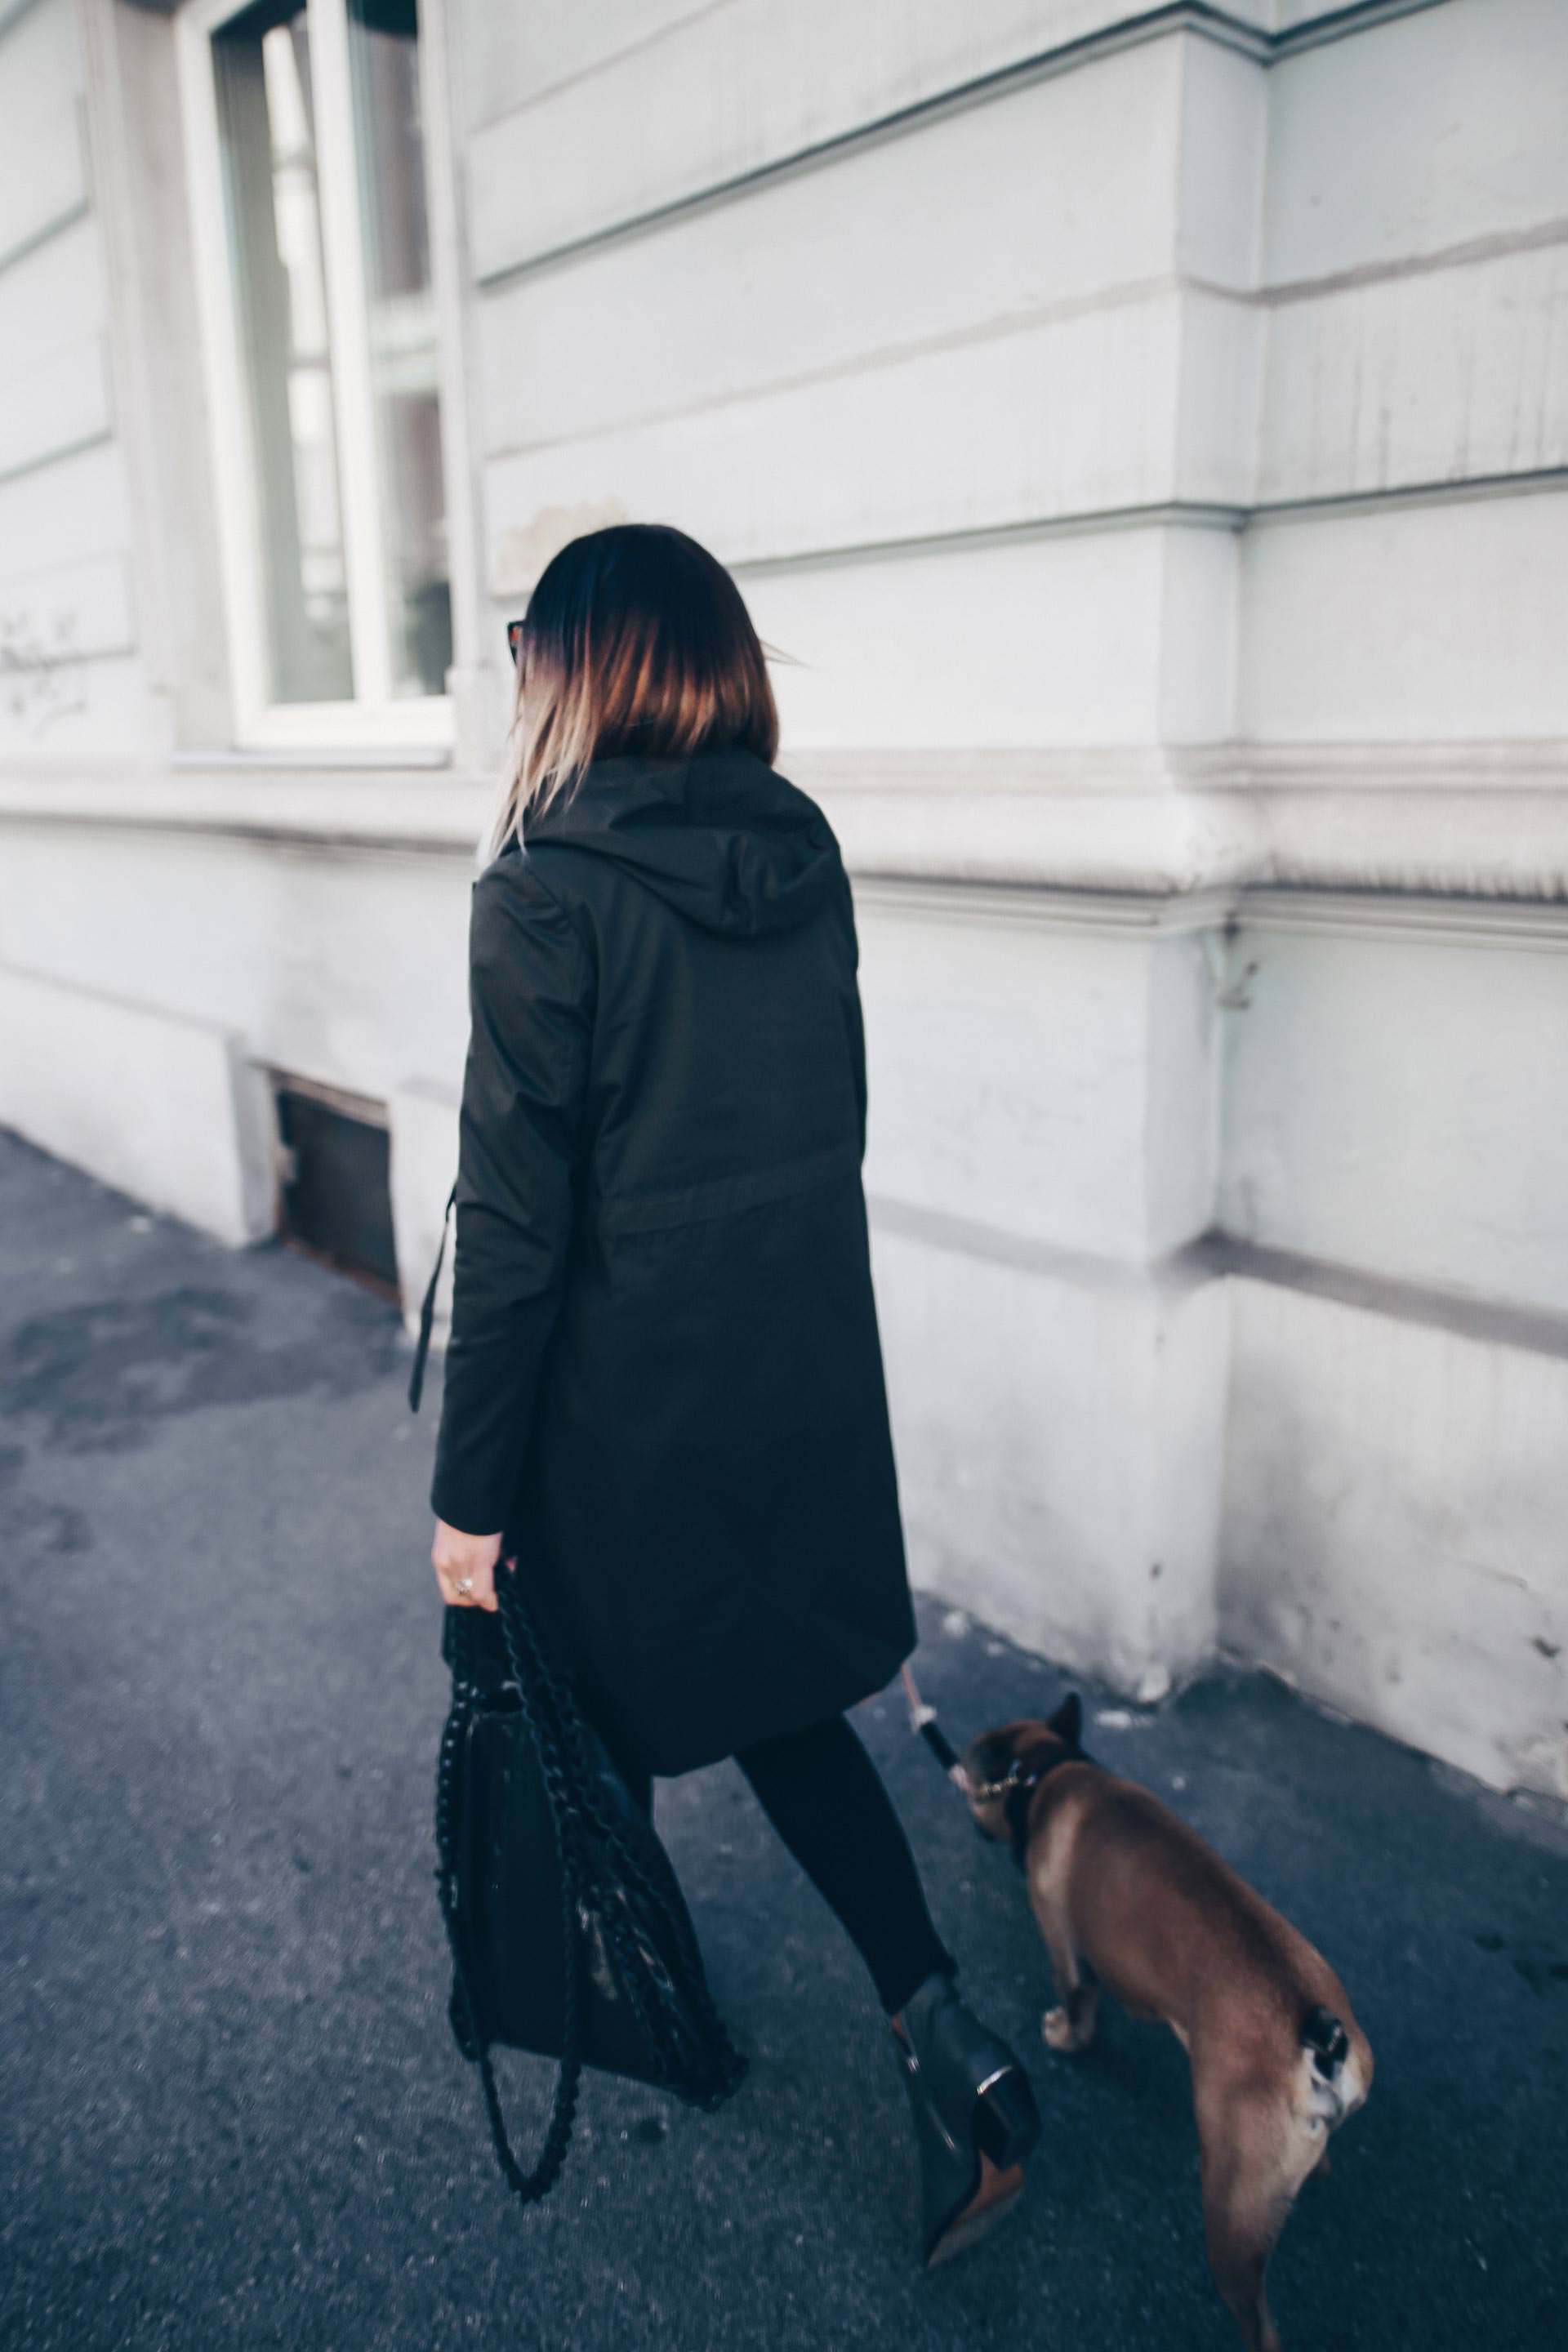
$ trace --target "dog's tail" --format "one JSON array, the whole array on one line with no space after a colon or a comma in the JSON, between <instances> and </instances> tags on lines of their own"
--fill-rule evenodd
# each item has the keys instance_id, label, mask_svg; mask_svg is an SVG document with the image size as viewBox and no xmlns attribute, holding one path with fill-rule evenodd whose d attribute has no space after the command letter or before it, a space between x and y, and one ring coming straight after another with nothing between
<instances>
[{"instance_id":1,"label":"dog's tail","mask_svg":"<svg viewBox=\"0 0 1568 2352\"><path fill-rule=\"evenodd\" d=\"M1301 2044L1310 2053L1314 2072L1325 2082L1331 2084L1336 2083L1350 2050L1349 2037L1342 2020L1320 2003L1308 2011L1301 2023Z\"/></svg>"}]
</instances>

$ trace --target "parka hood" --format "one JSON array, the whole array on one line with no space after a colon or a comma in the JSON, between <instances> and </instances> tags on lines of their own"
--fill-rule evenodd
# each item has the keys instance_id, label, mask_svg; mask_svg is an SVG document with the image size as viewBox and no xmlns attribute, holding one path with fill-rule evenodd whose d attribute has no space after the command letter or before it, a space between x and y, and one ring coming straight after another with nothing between
<instances>
[{"instance_id":1,"label":"parka hood","mask_svg":"<svg viewBox=\"0 0 1568 2352\"><path fill-rule=\"evenodd\" d=\"M569 799L523 821L523 844L530 849L555 845L611 859L695 924L712 932L741 937L786 930L806 921L840 882L842 868L837 839L818 806L752 751L733 748L683 757L616 756L594 761Z\"/></svg>"}]
</instances>

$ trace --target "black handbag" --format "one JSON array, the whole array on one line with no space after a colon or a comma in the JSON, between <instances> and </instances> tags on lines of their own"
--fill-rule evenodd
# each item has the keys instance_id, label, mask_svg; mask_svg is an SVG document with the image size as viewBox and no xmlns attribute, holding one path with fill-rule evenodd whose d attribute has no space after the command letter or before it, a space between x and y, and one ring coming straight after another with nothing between
<instances>
[{"instance_id":1,"label":"black handbag","mask_svg":"<svg viewBox=\"0 0 1568 2352\"><path fill-rule=\"evenodd\" d=\"M441 1744L437 1800L437 1881L454 1966L449 2015L459 2050L478 2065L497 2158L508 2184L525 2203L542 2198L557 2179L569 2147L582 2070L585 2064L653 2084L705 2109L731 2095L746 2069L712 2002L694 1929L672 1867L653 1827L601 1740L580 1714L569 1677L548 1655L519 1592L517 1573L500 1569L496 1586L510 1670L504 1681L476 1672L474 1612L453 1612L453 1702ZM509 2143L489 2054L497 2042L560 2059L551 2121L533 2170L524 2173Z\"/></svg>"},{"instance_id":2,"label":"black handbag","mask_svg":"<svg viewBox=\"0 0 1568 2352\"><path fill-rule=\"evenodd\" d=\"M496 1584L504 1665L471 1609L447 1612L453 1697L439 1751L436 1811L438 1891L454 1966L449 2017L459 2051L478 2066L497 2160L509 2186L525 2204L544 2197L558 2177L569 2147L584 2065L651 2084L705 2109L731 2095L746 2070L712 2002L694 1929L672 1866L648 1817L579 1706L571 1675L552 1653L521 1593L519 1572L498 1566ZM510 2145L489 2053L499 2043L560 2060L552 2115L536 2163L525 2173ZM436 1278L432 1276L409 1400L416 1411Z\"/></svg>"}]
</instances>

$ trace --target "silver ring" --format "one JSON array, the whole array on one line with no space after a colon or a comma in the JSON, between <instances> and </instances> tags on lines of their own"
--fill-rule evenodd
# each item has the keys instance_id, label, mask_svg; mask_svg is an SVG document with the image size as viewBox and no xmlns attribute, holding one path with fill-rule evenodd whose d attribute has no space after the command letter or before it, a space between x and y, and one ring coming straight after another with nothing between
<instances>
[{"instance_id":1,"label":"silver ring","mask_svg":"<svg viewBox=\"0 0 1568 2352\"><path fill-rule=\"evenodd\" d=\"M473 1590L472 1579L465 1577L455 1581L454 1590L458 1596L465 1598L471 1596Z\"/></svg>"}]
</instances>

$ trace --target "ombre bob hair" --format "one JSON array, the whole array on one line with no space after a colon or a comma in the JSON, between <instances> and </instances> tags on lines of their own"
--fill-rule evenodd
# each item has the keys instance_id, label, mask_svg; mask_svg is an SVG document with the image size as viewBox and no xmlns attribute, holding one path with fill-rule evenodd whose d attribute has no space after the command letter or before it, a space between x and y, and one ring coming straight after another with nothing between
<instances>
[{"instance_id":1,"label":"ombre bob hair","mask_svg":"<svg viewBox=\"0 0 1568 2352\"><path fill-rule=\"evenodd\" d=\"M516 702L507 786L489 849L492 856L536 814L574 792L593 761L626 754L672 758L734 747L747 748L771 765L778 753L778 716L762 646L732 577L700 543L672 526L620 523L578 537L553 556L533 590L516 639Z\"/></svg>"}]
</instances>

